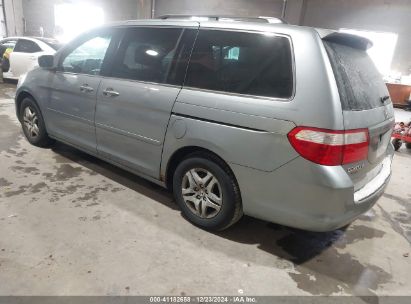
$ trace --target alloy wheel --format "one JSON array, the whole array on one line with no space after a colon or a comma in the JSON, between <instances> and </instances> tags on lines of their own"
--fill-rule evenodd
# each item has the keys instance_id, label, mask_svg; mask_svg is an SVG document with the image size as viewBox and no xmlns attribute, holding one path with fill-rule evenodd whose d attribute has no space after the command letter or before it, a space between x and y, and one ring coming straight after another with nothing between
<instances>
[{"instance_id":1,"label":"alloy wheel","mask_svg":"<svg viewBox=\"0 0 411 304\"><path fill-rule=\"evenodd\" d=\"M215 176L207 170L200 168L195 168L186 172L182 181L182 193L183 199L190 211L201 218L207 219L215 217L221 209L223 201L222 193L220 184Z\"/></svg>"},{"instance_id":2,"label":"alloy wheel","mask_svg":"<svg viewBox=\"0 0 411 304\"><path fill-rule=\"evenodd\" d=\"M29 106L27 106L24 110L23 120L24 126L25 130L26 128L27 133L31 138L35 138L39 136L40 132L39 125L39 121L37 113Z\"/></svg>"}]
</instances>

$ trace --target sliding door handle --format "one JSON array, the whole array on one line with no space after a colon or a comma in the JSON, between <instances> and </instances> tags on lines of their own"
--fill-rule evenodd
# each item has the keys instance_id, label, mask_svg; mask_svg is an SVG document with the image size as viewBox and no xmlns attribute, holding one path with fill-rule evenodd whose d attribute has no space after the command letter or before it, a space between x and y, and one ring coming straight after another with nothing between
<instances>
[{"instance_id":1,"label":"sliding door handle","mask_svg":"<svg viewBox=\"0 0 411 304\"><path fill-rule=\"evenodd\" d=\"M107 88L107 89L103 91L103 95L107 97L117 97L121 94L120 93L115 91L111 88Z\"/></svg>"}]
</instances>

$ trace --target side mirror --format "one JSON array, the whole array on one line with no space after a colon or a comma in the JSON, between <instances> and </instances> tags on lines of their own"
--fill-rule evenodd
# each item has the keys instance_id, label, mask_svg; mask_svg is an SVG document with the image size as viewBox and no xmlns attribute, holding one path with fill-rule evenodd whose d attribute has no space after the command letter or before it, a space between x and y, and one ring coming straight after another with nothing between
<instances>
[{"instance_id":1,"label":"side mirror","mask_svg":"<svg viewBox=\"0 0 411 304\"><path fill-rule=\"evenodd\" d=\"M41 68L50 69L52 69L54 66L54 56L52 55L43 55L38 58L38 63Z\"/></svg>"}]
</instances>

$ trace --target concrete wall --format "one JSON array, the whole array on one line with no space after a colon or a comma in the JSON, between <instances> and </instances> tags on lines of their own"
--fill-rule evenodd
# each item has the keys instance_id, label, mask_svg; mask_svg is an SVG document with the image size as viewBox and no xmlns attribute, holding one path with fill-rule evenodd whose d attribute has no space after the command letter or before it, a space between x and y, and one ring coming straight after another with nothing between
<instances>
[{"instance_id":1,"label":"concrete wall","mask_svg":"<svg viewBox=\"0 0 411 304\"><path fill-rule=\"evenodd\" d=\"M0 4L0 23L1 21L0 28L0 37L2 38L7 36L7 31L6 26L5 16L3 8L3 5L1 1Z\"/></svg>"},{"instance_id":2,"label":"concrete wall","mask_svg":"<svg viewBox=\"0 0 411 304\"><path fill-rule=\"evenodd\" d=\"M304 8L306 4L306 0L287 0L286 8L285 17L284 19L291 24L295 24L297 25L301 24L302 15L304 11Z\"/></svg>"},{"instance_id":3,"label":"concrete wall","mask_svg":"<svg viewBox=\"0 0 411 304\"><path fill-rule=\"evenodd\" d=\"M137 18L140 19L150 19L152 14L152 8L153 8L152 4L153 4L152 0L136 0L137 2L138 7L137 8Z\"/></svg>"},{"instance_id":4,"label":"concrete wall","mask_svg":"<svg viewBox=\"0 0 411 304\"><path fill-rule=\"evenodd\" d=\"M24 28L23 7L22 0L4 0L5 15L7 32L7 36L18 36L24 34Z\"/></svg>"},{"instance_id":5,"label":"concrete wall","mask_svg":"<svg viewBox=\"0 0 411 304\"><path fill-rule=\"evenodd\" d=\"M282 12L283 0L252 0L254 1L246 0L210 0L204 1L199 0L195 1L191 0L155 0L155 15L158 16L168 14L208 14L227 15L250 16L275 16L280 17Z\"/></svg>"},{"instance_id":6,"label":"concrete wall","mask_svg":"<svg viewBox=\"0 0 411 304\"><path fill-rule=\"evenodd\" d=\"M54 32L54 1L50 0L23 0L23 12L25 20L25 34L32 36L41 36L40 27L44 28L44 36L53 36Z\"/></svg>"}]
</instances>

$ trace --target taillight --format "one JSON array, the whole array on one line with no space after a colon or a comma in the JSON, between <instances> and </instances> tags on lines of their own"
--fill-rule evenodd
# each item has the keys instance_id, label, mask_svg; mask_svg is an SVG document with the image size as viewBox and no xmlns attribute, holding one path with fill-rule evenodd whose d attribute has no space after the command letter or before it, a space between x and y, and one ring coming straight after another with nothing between
<instances>
[{"instance_id":1,"label":"taillight","mask_svg":"<svg viewBox=\"0 0 411 304\"><path fill-rule=\"evenodd\" d=\"M289 141L297 152L303 157L315 163L323 165L334 166L346 164L364 160L368 157L369 136L368 129L360 129L340 131L331 130L307 127L295 127L288 135Z\"/></svg>"}]
</instances>

